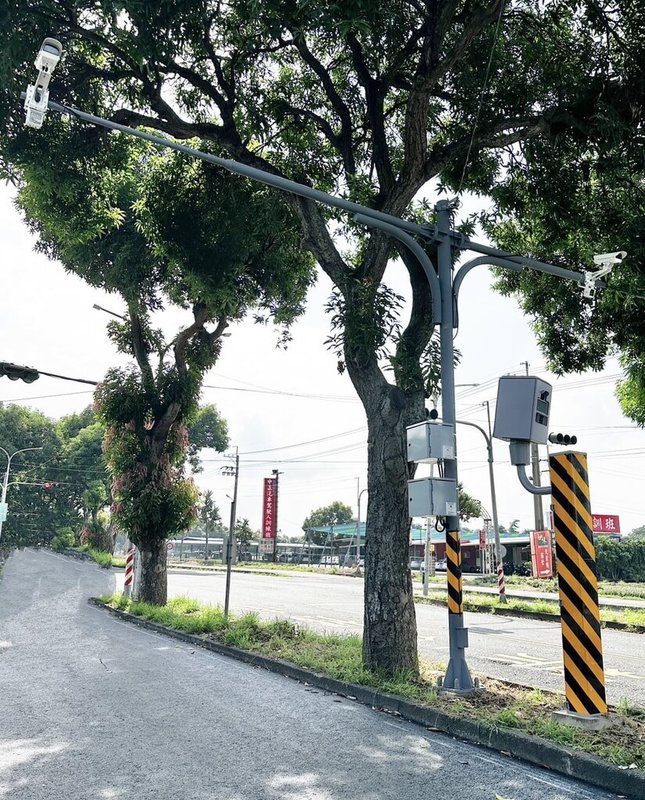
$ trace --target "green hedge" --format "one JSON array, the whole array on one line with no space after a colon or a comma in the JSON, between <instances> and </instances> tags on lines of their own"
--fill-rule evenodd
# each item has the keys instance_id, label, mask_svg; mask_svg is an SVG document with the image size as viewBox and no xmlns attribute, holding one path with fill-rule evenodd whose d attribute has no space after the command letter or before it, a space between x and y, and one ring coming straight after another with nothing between
<instances>
[{"instance_id":1,"label":"green hedge","mask_svg":"<svg viewBox=\"0 0 645 800\"><path fill-rule=\"evenodd\" d=\"M598 577L600 580L634 582L645 582L645 539L626 539L620 542L600 537L595 538Z\"/></svg>"}]
</instances>

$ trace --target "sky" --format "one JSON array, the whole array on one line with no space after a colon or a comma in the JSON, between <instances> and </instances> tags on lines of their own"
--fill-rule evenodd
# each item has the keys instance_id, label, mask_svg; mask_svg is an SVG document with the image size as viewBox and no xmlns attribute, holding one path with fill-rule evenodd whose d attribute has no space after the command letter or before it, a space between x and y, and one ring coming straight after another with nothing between
<instances>
[{"instance_id":1,"label":"sky","mask_svg":"<svg viewBox=\"0 0 645 800\"><path fill-rule=\"evenodd\" d=\"M280 470L278 528L281 536L297 536L311 511L341 500L357 512L358 493L366 488L366 416L347 376L338 374L335 355L325 347L330 322L324 308L332 286L323 273L309 296L306 314L292 327L293 340L286 350L276 348L278 336L272 328L245 321L230 327L218 365L207 374L201 402L215 404L228 422L231 448L240 451L238 518L247 518L254 528L260 528L263 479ZM621 373L617 359L609 359L605 371L558 378L548 373L532 332L515 299L502 297L491 290L491 276L484 266L472 271L462 286L460 298L460 327L454 344L462 353L457 372L457 417L487 428L485 402L489 401L493 417L498 377L507 374L524 374L527 360L531 374L549 381L554 386L550 430L578 435L578 449L587 453L593 514L618 514L623 534L645 523L645 497L642 491L645 459L645 433L623 417L614 394ZM106 325L111 316L93 308L94 303L120 314L126 311L120 297L96 290L34 250L34 241L13 205L13 189L0 185L0 359L71 377L100 380L108 368L126 363L107 338ZM0 402L26 405L54 418L82 410L92 401L90 386L42 376L32 385L0 378ZM521 486L509 460L507 443L495 440L494 453L499 522L506 526L518 518L523 529L534 527L533 498ZM490 485L484 436L473 428L457 425L459 476L466 490L490 510ZM211 489L224 519L228 519L234 479L221 475L221 467L232 462L223 454L203 451L203 472L195 477L201 490ZM170 334L190 322L186 313L170 308L159 313L154 322ZM387 269L386 282L403 295L409 295L403 266L394 264ZM365 518L367 495L361 493L361 519ZM467 525L476 529L482 520L471 520ZM546 448L540 447L540 457L546 459Z\"/></svg>"}]
</instances>

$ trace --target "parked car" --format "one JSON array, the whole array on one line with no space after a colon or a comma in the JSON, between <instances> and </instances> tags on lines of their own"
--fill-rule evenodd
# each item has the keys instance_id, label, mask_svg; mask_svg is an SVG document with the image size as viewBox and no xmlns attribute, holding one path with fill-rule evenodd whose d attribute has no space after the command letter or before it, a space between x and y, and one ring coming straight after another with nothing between
<instances>
[{"instance_id":1,"label":"parked car","mask_svg":"<svg viewBox=\"0 0 645 800\"><path fill-rule=\"evenodd\" d=\"M435 562L435 572L447 572L447 564L446 559L442 559ZM421 567L420 567L422 574L425 572L425 562L421 562Z\"/></svg>"},{"instance_id":2,"label":"parked car","mask_svg":"<svg viewBox=\"0 0 645 800\"><path fill-rule=\"evenodd\" d=\"M424 564L423 560L419 559L411 559L410 562L409 566L411 570L422 570Z\"/></svg>"}]
</instances>

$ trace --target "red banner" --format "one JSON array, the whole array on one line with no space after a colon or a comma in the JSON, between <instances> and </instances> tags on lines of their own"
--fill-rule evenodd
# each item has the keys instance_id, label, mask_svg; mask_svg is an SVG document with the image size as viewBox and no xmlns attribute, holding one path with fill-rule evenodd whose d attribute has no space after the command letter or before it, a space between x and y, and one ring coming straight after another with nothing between
<instances>
[{"instance_id":1,"label":"red banner","mask_svg":"<svg viewBox=\"0 0 645 800\"><path fill-rule=\"evenodd\" d=\"M553 576L553 563L552 554L551 535L550 531L533 531L530 535L530 542L532 566L532 576L539 578L547 578Z\"/></svg>"},{"instance_id":2,"label":"red banner","mask_svg":"<svg viewBox=\"0 0 645 800\"><path fill-rule=\"evenodd\" d=\"M618 515L600 515L592 514L593 533L620 533L620 524Z\"/></svg>"},{"instance_id":3,"label":"red banner","mask_svg":"<svg viewBox=\"0 0 645 800\"><path fill-rule=\"evenodd\" d=\"M485 550L487 545L487 532L484 530L480 530L479 533L479 546L480 550Z\"/></svg>"},{"instance_id":4,"label":"red banner","mask_svg":"<svg viewBox=\"0 0 645 800\"><path fill-rule=\"evenodd\" d=\"M262 527L262 539L275 539L277 531L277 478L264 478L263 508Z\"/></svg>"}]
</instances>

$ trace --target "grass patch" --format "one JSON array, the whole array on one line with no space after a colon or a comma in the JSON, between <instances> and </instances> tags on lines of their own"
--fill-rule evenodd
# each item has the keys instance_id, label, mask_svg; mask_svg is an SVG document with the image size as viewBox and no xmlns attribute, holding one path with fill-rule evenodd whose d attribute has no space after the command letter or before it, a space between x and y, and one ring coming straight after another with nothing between
<instances>
[{"instance_id":1,"label":"grass patch","mask_svg":"<svg viewBox=\"0 0 645 800\"><path fill-rule=\"evenodd\" d=\"M645 583L635 583L600 581L598 586L599 596L639 600L645 600ZM511 575L505 577L506 587L554 593L558 594L558 587L557 578L541 579L522 576ZM474 585L492 587L497 587L496 576L482 576L474 578L469 577L469 582Z\"/></svg>"},{"instance_id":2,"label":"grass patch","mask_svg":"<svg viewBox=\"0 0 645 800\"><path fill-rule=\"evenodd\" d=\"M115 557L110 553L93 548L88 545L82 545L79 547L74 549L81 553L85 553L91 557L94 561L104 568L108 568L114 565Z\"/></svg>"},{"instance_id":3,"label":"grass patch","mask_svg":"<svg viewBox=\"0 0 645 800\"><path fill-rule=\"evenodd\" d=\"M484 595L476 593L468 593L467 588L464 594L464 610L472 612L503 613L504 609L510 609L530 613L541 613L556 616L560 615L559 601L523 599L508 597L506 604L500 603L498 595ZM601 605L601 621L614 621L634 628L645 627L645 609L614 609ZM432 592L427 598L415 596L415 602L420 603L446 599L446 588L432 586Z\"/></svg>"},{"instance_id":4,"label":"grass patch","mask_svg":"<svg viewBox=\"0 0 645 800\"><path fill-rule=\"evenodd\" d=\"M221 608L201 604L187 597L172 598L166 606L157 606L125 598L122 594L99 598L108 605L176 629L196 634L215 641L286 661L349 683L369 686L470 719L478 719L494 726L523 731L562 745L594 754L615 765L628 767L633 764L645 770L645 711L624 700L615 710L622 715L620 724L595 732L582 730L561 724L552 718L552 712L562 707L563 695L535 689L527 689L480 675L485 692L471 697L450 697L437 692L437 678L445 672L445 664L421 662L419 677L405 672L392 676L364 669L362 662L362 644L360 636L320 634L283 619L265 622L255 613L225 618Z\"/></svg>"}]
</instances>

